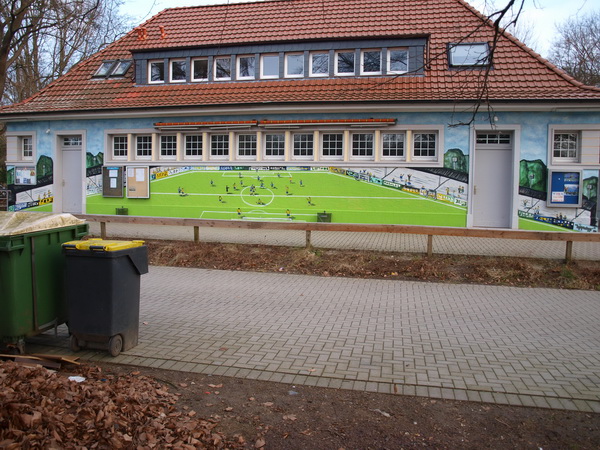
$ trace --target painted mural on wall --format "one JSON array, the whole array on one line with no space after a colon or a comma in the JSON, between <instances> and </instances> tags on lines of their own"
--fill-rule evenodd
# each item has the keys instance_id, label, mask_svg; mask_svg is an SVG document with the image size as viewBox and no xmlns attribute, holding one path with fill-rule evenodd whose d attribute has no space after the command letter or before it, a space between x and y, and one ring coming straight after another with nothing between
<instances>
[{"instance_id":1,"label":"painted mural on wall","mask_svg":"<svg viewBox=\"0 0 600 450\"><path fill-rule=\"evenodd\" d=\"M423 170L393 167L383 168L349 168L341 166L308 167L288 166L198 166L176 167L161 166L150 168L150 198L128 198L126 186L123 198L106 198L99 194L88 196L87 213L112 214L124 209L131 215L153 215L210 219L283 221L403 224L466 226L467 188L462 175L451 179L448 175L458 171L443 168ZM131 169L134 177L137 169Z\"/></svg>"},{"instance_id":2,"label":"painted mural on wall","mask_svg":"<svg viewBox=\"0 0 600 450\"><path fill-rule=\"evenodd\" d=\"M38 159L37 163L30 166L7 166L7 186L10 193L9 211L19 211L25 209L39 207L45 205L50 205L53 201L52 185L53 183L53 160L49 156L41 155Z\"/></svg>"},{"instance_id":3,"label":"painted mural on wall","mask_svg":"<svg viewBox=\"0 0 600 450\"><path fill-rule=\"evenodd\" d=\"M577 189L581 189L581 206L576 208L568 207L557 207L548 203L548 175L549 171L545 163L539 159L535 160L520 160L519 192L519 204L518 213L520 218L542 223L551 224L563 228L576 231L593 232L598 232L597 213L598 187L598 170L584 170L581 182Z\"/></svg>"}]
</instances>

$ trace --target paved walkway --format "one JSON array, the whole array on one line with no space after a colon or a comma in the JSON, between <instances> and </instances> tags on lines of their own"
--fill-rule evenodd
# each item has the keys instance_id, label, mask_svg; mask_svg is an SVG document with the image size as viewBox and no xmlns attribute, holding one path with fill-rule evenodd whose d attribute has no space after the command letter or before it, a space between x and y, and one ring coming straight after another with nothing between
<instances>
[{"instance_id":1,"label":"paved walkway","mask_svg":"<svg viewBox=\"0 0 600 450\"><path fill-rule=\"evenodd\" d=\"M160 267L151 267L149 274L142 276L140 341L137 346L113 359L104 351L83 351L78 354L83 360L102 360L119 363L288 383L493 403L600 412L600 296L598 292L518 288L303 276L278 273L255 273ZM62 326L57 340L51 332L34 338L28 344L28 352L69 354L67 330Z\"/></svg>"}]
</instances>

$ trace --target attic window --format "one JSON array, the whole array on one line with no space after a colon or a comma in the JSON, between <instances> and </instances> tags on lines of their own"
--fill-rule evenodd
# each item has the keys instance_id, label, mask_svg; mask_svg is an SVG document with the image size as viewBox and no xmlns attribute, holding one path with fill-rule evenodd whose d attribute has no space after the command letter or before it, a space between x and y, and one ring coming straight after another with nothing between
<instances>
[{"instance_id":1,"label":"attic window","mask_svg":"<svg viewBox=\"0 0 600 450\"><path fill-rule=\"evenodd\" d=\"M132 64L132 61L128 60L110 60L108 61L103 61L98 69L93 76L98 78L119 77L123 77L129 68Z\"/></svg>"},{"instance_id":2,"label":"attic window","mask_svg":"<svg viewBox=\"0 0 600 450\"><path fill-rule=\"evenodd\" d=\"M463 43L459 44L449 44L449 62L451 67L468 67L489 66L489 48L487 43Z\"/></svg>"}]
</instances>

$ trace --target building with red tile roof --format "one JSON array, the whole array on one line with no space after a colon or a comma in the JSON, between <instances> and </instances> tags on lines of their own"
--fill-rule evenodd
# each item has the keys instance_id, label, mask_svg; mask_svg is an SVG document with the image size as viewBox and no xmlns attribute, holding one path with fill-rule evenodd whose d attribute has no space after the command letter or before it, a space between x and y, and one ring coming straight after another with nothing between
<instances>
[{"instance_id":1,"label":"building with red tile roof","mask_svg":"<svg viewBox=\"0 0 600 450\"><path fill-rule=\"evenodd\" d=\"M600 162L600 89L579 83L502 30L462 0L277 0L165 9L25 101L0 109L0 119L8 123L8 165L13 178L13 209L39 208L32 191L51 191L55 211L104 212L115 196L142 205L133 190L120 191L107 173L117 173L131 184L137 183L126 168L147 170L148 197L163 183L155 174L180 174L184 167L199 180L201 169L279 167L289 171L334 169L350 178L453 208L428 215L393 208L375 213L382 222L518 228L545 228L597 231L597 191ZM72 195L55 181L74 170L69 161L71 148L80 148L79 160L86 171L73 178L78 194ZM141 215L181 215L187 212L161 207L138 210ZM35 162L35 184L20 183ZM348 221L373 221L361 214L362 204ZM51 174L40 170L39 160L55 164Z\"/></svg>"}]
</instances>

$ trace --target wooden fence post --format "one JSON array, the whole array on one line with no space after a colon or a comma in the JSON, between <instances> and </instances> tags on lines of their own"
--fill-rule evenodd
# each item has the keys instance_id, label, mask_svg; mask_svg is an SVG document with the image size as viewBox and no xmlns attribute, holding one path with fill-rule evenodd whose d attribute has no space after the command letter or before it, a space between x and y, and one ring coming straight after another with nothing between
<instances>
[{"instance_id":1,"label":"wooden fence post","mask_svg":"<svg viewBox=\"0 0 600 450\"><path fill-rule=\"evenodd\" d=\"M427 255L428 257L432 257L433 253L433 235L428 235L427 238Z\"/></svg>"},{"instance_id":2,"label":"wooden fence post","mask_svg":"<svg viewBox=\"0 0 600 450\"><path fill-rule=\"evenodd\" d=\"M566 241L566 246L565 261L566 263L570 263L572 261L572 257L573 241Z\"/></svg>"},{"instance_id":3,"label":"wooden fence post","mask_svg":"<svg viewBox=\"0 0 600 450\"><path fill-rule=\"evenodd\" d=\"M106 229L106 222L100 222L100 229L101 239L106 240L107 236Z\"/></svg>"},{"instance_id":4,"label":"wooden fence post","mask_svg":"<svg viewBox=\"0 0 600 450\"><path fill-rule=\"evenodd\" d=\"M199 226L194 226L194 243L199 243L200 239L199 234Z\"/></svg>"},{"instance_id":5,"label":"wooden fence post","mask_svg":"<svg viewBox=\"0 0 600 450\"><path fill-rule=\"evenodd\" d=\"M308 249L312 248L311 237L311 232L310 230L306 230L306 248Z\"/></svg>"}]
</instances>

